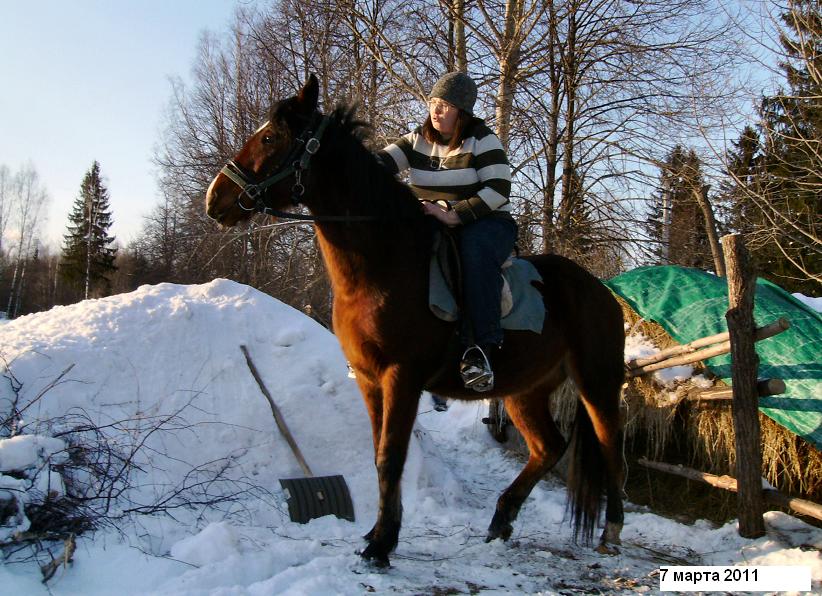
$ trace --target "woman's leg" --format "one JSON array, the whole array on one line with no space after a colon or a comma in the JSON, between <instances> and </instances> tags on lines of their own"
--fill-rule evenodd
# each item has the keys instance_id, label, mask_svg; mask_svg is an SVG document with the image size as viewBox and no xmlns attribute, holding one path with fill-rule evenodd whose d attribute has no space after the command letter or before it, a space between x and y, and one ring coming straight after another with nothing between
<instances>
[{"instance_id":1,"label":"woman's leg","mask_svg":"<svg viewBox=\"0 0 822 596\"><path fill-rule=\"evenodd\" d=\"M461 230L460 248L462 268L464 312L463 323L463 340L467 346L478 345L484 348L499 346L504 338L500 323L501 313L500 306L502 283L500 273L502 265L510 255L515 245L517 233L516 225L512 220L490 216L464 226Z\"/></svg>"}]
</instances>

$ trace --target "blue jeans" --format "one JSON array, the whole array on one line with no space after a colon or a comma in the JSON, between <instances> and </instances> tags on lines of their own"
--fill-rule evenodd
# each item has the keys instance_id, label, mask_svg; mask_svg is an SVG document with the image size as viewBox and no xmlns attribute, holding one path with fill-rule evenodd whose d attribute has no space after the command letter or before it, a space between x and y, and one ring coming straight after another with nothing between
<instances>
[{"instance_id":1,"label":"blue jeans","mask_svg":"<svg viewBox=\"0 0 822 596\"><path fill-rule=\"evenodd\" d=\"M502 286L500 274L502 265L512 252L517 238L517 227L512 219L492 216L487 216L460 228L460 251L463 285L462 289L463 299L462 335L463 343L467 346L476 344L485 347L501 345L503 338L503 331L500 323L501 313L500 305Z\"/></svg>"}]
</instances>

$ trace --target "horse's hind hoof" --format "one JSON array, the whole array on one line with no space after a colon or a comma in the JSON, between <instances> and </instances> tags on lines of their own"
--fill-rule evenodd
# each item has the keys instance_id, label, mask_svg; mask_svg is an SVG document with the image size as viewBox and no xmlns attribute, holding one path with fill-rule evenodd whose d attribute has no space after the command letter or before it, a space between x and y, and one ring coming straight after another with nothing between
<instances>
[{"instance_id":1,"label":"horse's hind hoof","mask_svg":"<svg viewBox=\"0 0 822 596\"><path fill-rule=\"evenodd\" d=\"M606 521L605 527L600 538L600 544L609 544L616 545L621 544L621 540L620 536L623 528L623 523Z\"/></svg>"},{"instance_id":2,"label":"horse's hind hoof","mask_svg":"<svg viewBox=\"0 0 822 596\"><path fill-rule=\"evenodd\" d=\"M620 554L620 550L616 546L603 542L601 542L595 549L596 552L603 555L615 556Z\"/></svg>"},{"instance_id":3,"label":"horse's hind hoof","mask_svg":"<svg viewBox=\"0 0 822 596\"><path fill-rule=\"evenodd\" d=\"M390 562L387 554L383 552L378 552L380 551L372 541L360 554L362 559L377 568L386 568L390 567Z\"/></svg>"},{"instance_id":4,"label":"horse's hind hoof","mask_svg":"<svg viewBox=\"0 0 822 596\"><path fill-rule=\"evenodd\" d=\"M513 531L513 526L507 522L500 522L497 518L497 513L494 517L488 529L485 541L487 543L497 539L500 539L507 542Z\"/></svg>"},{"instance_id":5,"label":"horse's hind hoof","mask_svg":"<svg viewBox=\"0 0 822 596\"><path fill-rule=\"evenodd\" d=\"M600 554L609 555L618 555L620 552L616 545L621 544L620 534L624 524L617 522L613 522L607 521L600 539L600 543L595 550Z\"/></svg>"}]
</instances>

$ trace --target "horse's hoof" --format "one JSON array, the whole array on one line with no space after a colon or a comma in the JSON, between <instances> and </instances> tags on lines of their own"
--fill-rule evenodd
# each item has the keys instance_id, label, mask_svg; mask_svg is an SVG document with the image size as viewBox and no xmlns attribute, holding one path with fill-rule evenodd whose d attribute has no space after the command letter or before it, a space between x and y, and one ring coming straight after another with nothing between
<instances>
[{"instance_id":1,"label":"horse's hoof","mask_svg":"<svg viewBox=\"0 0 822 596\"><path fill-rule=\"evenodd\" d=\"M621 544L621 540L620 536L623 528L623 523L606 521L605 527L600 538L600 544L609 544L616 545Z\"/></svg>"},{"instance_id":2,"label":"horse's hoof","mask_svg":"<svg viewBox=\"0 0 822 596\"><path fill-rule=\"evenodd\" d=\"M375 543L371 542L360 554L361 557L370 564L378 568L386 568L390 566L389 559L387 553L383 552L379 548L375 546Z\"/></svg>"},{"instance_id":3,"label":"horse's hoof","mask_svg":"<svg viewBox=\"0 0 822 596\"><path fill-rule=\"evenodd\" d=\"M603 555L615 556L620 554L620 551L616 546L601 542L595 549L596 552Z\"/></svg>"},{"instance_id":4,"label":"horse's hoof","mask_svg":"<svg viewBox=\"0 0 822 596\"><path fill-rule=\"evenodd\" d=\"M496 539L501 539L506 542L510 537L513 531L513 527L510 523L504 522L500 523L493 519L491 525L489 526L485 542L488 543Z\"/></svg>"}]
</instances>

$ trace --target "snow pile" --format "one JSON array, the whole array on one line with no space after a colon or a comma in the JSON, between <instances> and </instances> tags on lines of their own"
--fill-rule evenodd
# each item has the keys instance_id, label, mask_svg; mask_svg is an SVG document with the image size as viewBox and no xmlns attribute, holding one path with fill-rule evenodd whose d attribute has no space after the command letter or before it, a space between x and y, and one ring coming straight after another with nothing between
<instances>
[{"instance_id":1,"label":"snow pile","mask_svg":"<svg viewBox=\"0 0 822 596\"><path fill-rule=\"evenodd\" d=\"M17 533L27 531L31 525L25 510L26 506L33 502L41 502L47 499L58 499L65 494L64 482L60 474L51 469L52 465L63 463L67 460L66 445L61 439L34 435L19 435L8 439L0 439L0 504L8 513L8 519L0 528L0 543L8 541Z\"/></svg>"},{"instance_id":2,"label":"snow pile","mask_svg":"<svg viewBox=\"0 0 822 596\"><path fill-rule=\"evenodd\" d=\"M0 412L14 399L27 405L68 366L74 365L69 374L24 410L18 432L39 432L52 420L67 413L99 426L118 424L135 438L117 437L121 447L150 478L134 480L130 501L145 507L157 503L187 483L192 484L217 469L224 469L222 480L237 487L254 485L254 478L298 477L301 469L275 428L269 405L253 381L239 346L245 343L290 425L311 434L303 449L316 474L335 473L361 475L357 463L371 461L371 442L366 413L354 385L345 379L346 365L334 338L318 324L252 288L222 279L205 285L188 287L162 284L128 294L23 317L0 328L0 345L15 377L25 381L17 394L7 389L0 392ZM334 452L343 441L348 446L346 455Z\"/></svg>"},{"instance_id":3,"label":"snow pile","mask_svg":"<svg viewBox=\"0 0 822 596\"><path fill-rule=\"evenodd\" d=\"M404 524L391 570L378 574L355 554L376 517L377 491L369 419L334 336L304 315L251 288L221 279L198 286L160 285L24 317L0 326L0 344L8 369L0 385L0 414L15 410L13 429L0 444L0 497L51 491L56 499L62 489L51 468L63 469L77 442L61 439L81 424L98 428L95 446L132 460L131 474L108 511L118 524L79 536L72 566L60 569L45 588L35 563L0 564L0 585L11 594L345 594L373 592L430 593L640 592L657 589L656 569L663 564L773 564L810 566L815 580L822 580L822 532L782 514L768 513L768 536L755 541L740 540L733 523L717 529L703 522L687 527L628 505L621 555L606 558L571 542L562 484L550 479L540 483L526 502L509 543L483 541L499 493L516 477L523 463L491 439L480 419L487 413L485 403L453 404L447 412L435 413L423 395L403 479ZM316 475L343 474L353 496L356 523L329 516L302 525L291 522L278 478L300 477L300 469L275 425L268 405L247 367L239 345L247 346L264 380ZM3 530L5 538L25 526L26 520L12 514Z\"/></svg>"}]
</instances>

